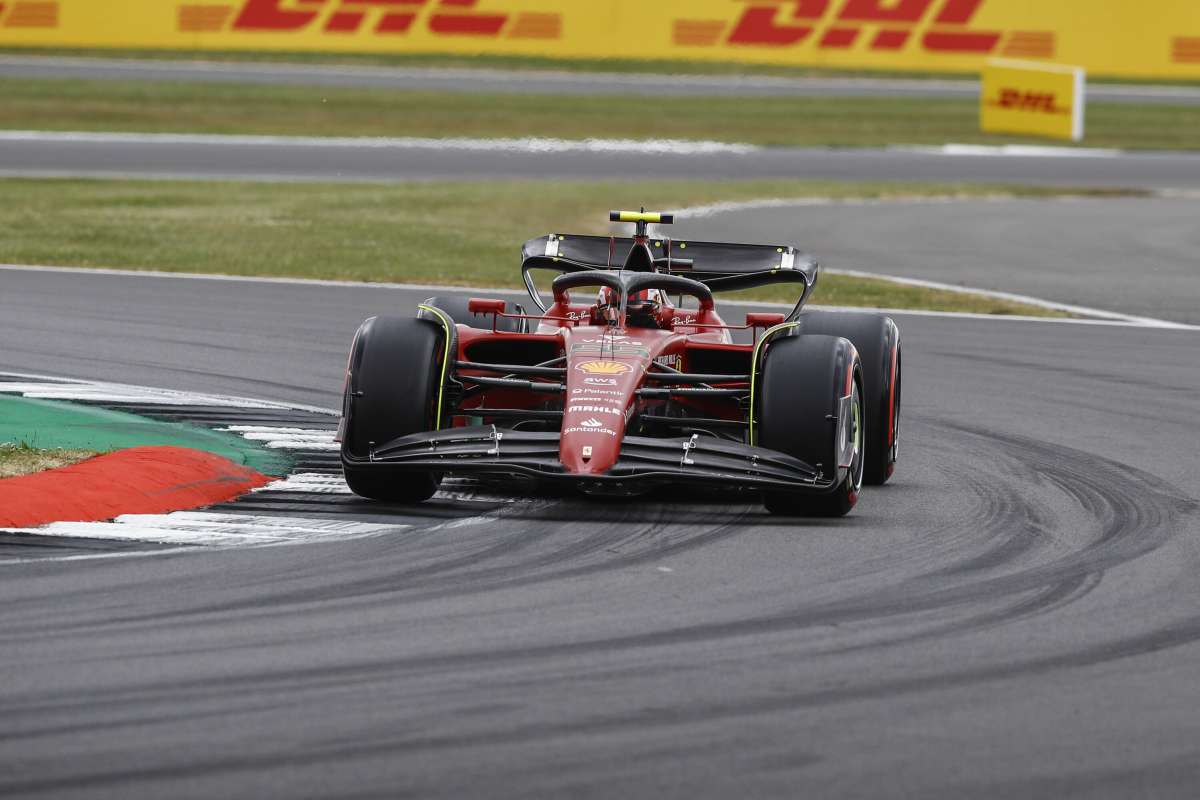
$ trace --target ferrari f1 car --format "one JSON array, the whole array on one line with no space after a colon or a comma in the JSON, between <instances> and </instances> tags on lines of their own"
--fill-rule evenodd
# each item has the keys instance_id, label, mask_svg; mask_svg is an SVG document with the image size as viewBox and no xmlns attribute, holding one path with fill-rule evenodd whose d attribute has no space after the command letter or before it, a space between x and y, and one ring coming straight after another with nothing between
<instances>
[{"instance_id":1,"label":"ferrari f1 car","mask_svg":"<svg viewBox=\"0 0 1200 800\"><path fill-rule=\"evenodd\" d=\"M897 325L880 314L808 311L803 308L817 283L818 263L793 247L674 240L657 234L671 215L642 212L610 212L611 221L635 224L633 237L550 234L524 243L521 274L537 313L498 299L434 297L419 305L414 316L375 316L363 322L354 339L348 364L339 437L345 478L355 494L382 501L414 504L432 496L445 475L485 475L565 483L593 495L634 495L664 484L728 487L759 492L770 512L838 517L854 507L862 485L886 483L896 465L901 391L901 354ZM796 284L800 296L790 313L748 313L743 324L729 324L717 314L713 293L784 282ZM535 287L534 273L555 272L547 302Z\"/></svg>"}]
</instances>

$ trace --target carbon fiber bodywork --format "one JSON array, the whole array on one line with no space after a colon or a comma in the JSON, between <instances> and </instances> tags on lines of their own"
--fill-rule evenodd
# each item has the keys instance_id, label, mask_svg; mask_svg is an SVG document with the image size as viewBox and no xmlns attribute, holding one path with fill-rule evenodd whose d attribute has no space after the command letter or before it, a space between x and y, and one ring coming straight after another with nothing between
<instances>
[{"instance_id":1,"label":"carbon fiber bodywork","mask_svg":"<svg viewBox=\"0 0 1200 800\"><path fill-rule=\"evenodd\" d=\"M471 426L407 435L375 447L366 460L342 457L355 466L464 474L522 475L537 480L572 483L584 489L595 487L632 493L665 484L702 484L759 489L808 490L818 494L833 489L833 480L815 466L773 450L702 436L663 438L629 435L622 440L618 461L604 474L579 475L568 472L559 459L560 434L553 432L524 432L488 426Z\"/></svg>"}]
</instances>

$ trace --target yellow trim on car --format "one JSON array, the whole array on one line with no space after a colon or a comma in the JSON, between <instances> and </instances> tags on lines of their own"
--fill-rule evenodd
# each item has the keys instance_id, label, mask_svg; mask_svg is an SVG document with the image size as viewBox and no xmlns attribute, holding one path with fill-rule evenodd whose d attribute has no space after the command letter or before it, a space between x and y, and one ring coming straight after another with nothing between
<instances>
[{"instance_id":1,"label":"yellow trim on car","mask_svg":"<svg viewBox=\"0 0 1200 800\"><path fill-rule=\"evenodd\" d=\"M652 223L656 224L661 222L662 214L657 212L642 212L620 211L618 222L635 223L639 222Z\"/></svg>"},{"instance_id":2,"label":"yellow trim on car","mask_svg":"<svg viewBox=\"0 0 1200 800\"><path fill-rule=\"evenodd\" d=\"M784 322L767 329L755 344L752 355L750 378L749 439L749 444L756 445L755 419L754 415L755 411L756 379L758 368L758 360L762 347L769 337L779 331L793 328L798 326L800 322Z\"/></svg>"},{"instance_id":3,"label":"yellow trim on car","mask_svg":"<svg viewBox=\"0 0 1200 800\"><path fill-rule=\"evenodd\" d=\"M449 362L451 358L450 351L454 322L446 313L435 307L420 303L417 308L435 314L445 330L445 349L440 381L435 424L435 430L440 429L441 425L445 385Z\"/></svg>"}]
</instances>

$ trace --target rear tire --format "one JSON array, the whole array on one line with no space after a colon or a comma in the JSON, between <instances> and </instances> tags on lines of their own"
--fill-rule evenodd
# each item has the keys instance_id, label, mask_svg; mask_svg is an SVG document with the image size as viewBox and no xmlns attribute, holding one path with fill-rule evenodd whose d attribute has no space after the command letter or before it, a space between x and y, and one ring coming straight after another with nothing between
<instances>
[{"instance_id":1,"label":"rear tire","mask_svg":"<svg viewBox=\"0 0 1200 800\"><path fill-rule=\"evenodd\" d=\"M400 503L420 503L434 494L441 480L441 474L393 469L380 465L362 466L348 459L368 459L371 449L401 436L434 429L440 389L441 362L444 355L444 335L435 323L415 318L392 316L371 317L362 324L355 338L349 364L349 373L343 405L345 417L342 450L343 471L348 485L354 493L370 499Z\"/></svg>"},{"instance_id":2,"label":"rear tire","mask_svg":"<svg viewBox=\"0 0 1200 800\"><path fill-rule=\"evenodd\" d=\"M762 371L762 389L755 444L796 457L834 477L836 482L832 490L822 495L800 490L764 492L764 504L771 513L798 516L844 516L856 504L863 477L864 463L863 435L869 428L864 417L861 366L853 345L845 338L819 335L798 335L778 339L768 345ZM849 467L837 466L844 443L839 434L850 436L855 446ZM851 419L842 427L838 419L841 397L851 395Z\"/></svg>"},{"instance_id":3,"label":"rear tire","mask_svg":"<svg viewBox=\"0 0 1200 800\"><path fill-rule=\"evenodd\" d=\"M491 314L477 314L470 311L468 298L458 297L433 297L424 301L424 305L433 306L445 312L455 323L478 329L492 330ZM496 317L496 330L501 332L526 333L528 320ZM513 313L524 314L524 309L520 304L513 304Z\"/></svg>"},{"instance_id":4,"label":"rear tire","mask_svg":"<svg viewBox=\"0 0 1200 800\"><path fill-rule=\"evenodd\" d=\"M883 485L892 476L898 456L901 391L901 354L898 328L890 317L872 313L810 311L799 316L801 336L813 334L844 337L849 340L858 351L862 366L867 432L865 455L864 483L868 485Z\"/></svg>"}]
</instances>

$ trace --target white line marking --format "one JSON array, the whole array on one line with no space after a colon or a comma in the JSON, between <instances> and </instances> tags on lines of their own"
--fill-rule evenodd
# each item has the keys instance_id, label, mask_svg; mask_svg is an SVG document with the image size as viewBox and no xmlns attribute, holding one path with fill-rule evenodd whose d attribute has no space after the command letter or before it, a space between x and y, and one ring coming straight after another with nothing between
<instances>
[{"instance_id":1,"label":"white line marking","mask_svg":"<svg viewBox=\"0 0 1200 800\"><path fill-rule=\"evenodd\" d=\"M360 289L364 288L409 291L422 291L456 293L482 292L496 296L529 297L525 291L512 289L455 285L366 282L257 276L245 276L105 268L89 268L36 265L0 264L0 270L87 274L122 277L142 277ZM1200 330L1200 326L1142 317L1127 317L1114 312L1070 306L1077 313L1092 315L1096 319L1079 319L959 312L806 304L806 308L819 310L878 311L903 315L1024 322L1032 321L1062 324L1091 324L1183 330ZM793 304L763 301L727 300L728 305L768 309L792 308ZM789 202L778 199L732 204L729 210L734 211L746 208L783 207ZM946 284L952 290L989 297L990 291ZM1055 309L1059 304L1031 297L1022 302ZM288 407L339 415L339 410L290 405ZM875 273L863 273L875 278L899 281L917 280ZM812 205L813 198L802 198L799 205ZM828 274L838 274L838 270L822 268ZM842 202L838 199L828 198L829 203ZM680 213L691 213L691 209L683 209ZM1010 195L995 199L1013 199Z\"/></svg>"},{"instance_id":2,"label":"white line marking","mask_svg":"<svg viewBox=\"0 0 1200 800\"><path fill-rule=\"evenodd\" d=\"M932 289L968 295L979 295L991 298L1012 301L1083 316L1088 316L1104 320L1116 321L1136 326L1182 330L1200 330L1199 326L1159 319L1136 316L1045 300L1025 295L998 291L972 288L921 279L908 278L854 270L843 270L825 269L827 273L863 278L874 278L898 284Z\"/></svg>"},{"instance_id":3,"label":"white line marking","mask_svg":"<svg viewBox=\"0 0 1200 800\"><path fill-rule=\"evenodd\" d=\"M395 532L412 526L405 524L378 524L339 520L181 511L168 514L123 515L110 522L57 522L37 528L5 529L10 532L62 537L204 546L257 545L308 542L322 539L371 536Z\"/></svg>"},{"instance_id":4,"label":"white line marking","mask_svg":"<svg viewBox=\"0 0 1200 800\"><path fill-rule=\"evenodd\" d=\"M998 146L951 143L939 146L892 146L887 149L891 151L950 156L991 157L1090 158L1111 158L1131 155L1131 152L1118 149L1023 145L1002 145ZM1137 155L1151 155L1154 153L1146 152Z\"/></svg>"},{"instance_id":5,"label":"white line marking","mask_svg":"<svg viewBox=\"0 0 1200 800\"><path fill-rule=\"evenodd\" d=\"M0 566L53 562L78 561L114 558L150 557L163 555L195 552L195 548L188 546L169 547L150 549L126 550L53 556L37 555L24 558L19 557L0 560Z\"/></svg>"},{"instance_id":6,"label":"white line marking","mask_svg":"<svg viewBox=\"0 0 1200 800\"><path fill-rule=\"evenodd\" d=\"M339 449L339 445L334 441L336 432L332 430L326 430L261 426L232 425L216 429L221 432L230 432L239 434L247 440L257 442L270 449L335 450Z\"/></svg>"},{"instance_id":7,"label":"white line marking","mask_svg":"<svg viewBox=\"0 0 1200 800\"><path fill-rule=\"evenodd\" d=\"M1174 330L1200 331L1200 326L1051 301L1031 296L857 270L822 268L822 272L832 275L877 279L893 283L1010 301L1092 318L1083 320L1015 315L974 314L967 312L942 312L887 309L887 313L895 313L1020 321L1039 321L1081 324L1112 324ZM914 196L895 198L773 198L736 202L716 203L678 209L671 212L681 217L707 217L767 208L808 207L824 205L879 205L895 203L912 204L948 204L964 200L1005 201L1024 199L1013 195L994 194L990 195L954 195ZM1028 199L1044 202L1078 199L1087 195L1063 195L1054 197ZM849 307L827 307L807 305L808 309L855 310ZM763 307L790 308L791 304L780 303L770 304L758 303ZM657 226L652 226L651 235L660 235Z\"/></svg>"},{"instance_id":8,"label":"white line marking","mask_svg":"<svg viewBox=\"0 0 1200 800\"><path fill-rule=\"evenodd\" d=\"M215 407L288 410L298 410L323 415L340 416L340 411L320 407L216 394L203 394L184 391L64 378L56 376L5 371L0 374L0 379L14 378L53 381L53 383L36 383L0 380L0 393L19 393L32 399L86 399L111 402L113 397L133 402L167 405L191 405Z\"/></svg>"},{"instance_id":9,"label":"white line marking","mask_svg":"<svg viewBox=\"0 0 1200 800\"><path fill-rule=\"evenodd\" d=\"M760 150L755 145L704 140L654 139L615 139L593 138L579 140L533 137L518 138L336 137L162 133L139 133L14 130L0 132L0 141L25 142L54 142L88 144L173 145L280 147L353 147L367 149L437 150L547 154L552 153L619 153L688 155L747 154Z\"/></svg>"},{"instance_id":10,"label":"white line marking","mask_svg":"<svg viewBox=\"0 0 1200 800\"><path fill-rule=\"evenodd\" d=\"M0 392L18 392L31 399L92 401L114 403L152 403L165 406L180 405L202 405L216 407L256 408L263 409L277 408L277 405L247 399L221 398L211 396L178 394L163 394L156 391L142 391L110 384L98 383L84 386L10 383L0 383Z\"/></svg>"},{"instance_id":11,"label":"white line marking","mask_svg":"<svg viewBox=\"0 0 1200 800\"><path fill-rule=\"evenodd\" d=\"M704 218L726 213L775 208L845 206L856 207L892 205L942 205L956 203L966 200L989 202L996 202L1027 199L1011 193L977 194L960 193L937 195L899 195L870 198L866 197L839 197L817 196L782 198L765 198L742 201L727 201L674 209L669 212L681 216L686 215L689 221L698 218ZM1088 196L1083 194L1066 194L1045 198L1038 197L1029 199L1075 199ZM668 231L656 225L650 225L651 235L668 236Z\"/></svg>"},{"instance_id":12,"label":"white line marking","mask_svg":"<svg viewBox=\"0 0 1200 800\"><path fill-rule=\"evenodd\" d=\"M47 272L71 274L94 274L121 277L143 277L211 281L274 284L303 286L402 290L467 292L480 291L506 296L529 297L525 291L515 289L476 287L456 285L355 281L258 276L227 275L216 273L197 273L117 268L90 268L38 265L0 264L0 270Z\"/></svg>"},{"instance_id":13,"label":"white line marking","mask_svg":"<svg viewBox=\"0 0 1200 800\"><path fill-rule=\"evenodd\" d=\"M297 492L313 494L352 494L343 477L340 473L294 473L285 477L253 490L251 492Z\"/></svg>"}]
</instances>

